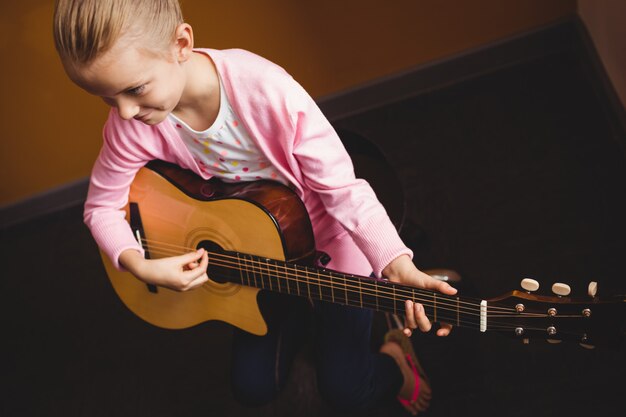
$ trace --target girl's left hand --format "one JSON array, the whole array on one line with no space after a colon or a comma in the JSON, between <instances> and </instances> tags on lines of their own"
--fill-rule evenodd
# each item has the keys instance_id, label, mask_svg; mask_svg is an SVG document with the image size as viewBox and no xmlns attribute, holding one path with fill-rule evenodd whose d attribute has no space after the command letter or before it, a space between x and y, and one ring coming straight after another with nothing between
<instances>
[{"instance_id":1,"label":"girl's left hand","mask_svg":"<svg viewBox=\"0 0 626 417\"><path fill-rule=\"evenodd\" d=\"M391 281L397 283L440 292L447 295L452 295L456 294L457 290L444 281L438 280L417 269L408 255L404 255L395 259L383 269L382 274ZM425 313L423 306L410 300L405 300L405 327L404 332L407 336L411 336L413 329L418 328L425 333L430 330L432 325ZM437 336L446 336L450 333L452 326L445 323L441 323L441 327L437 332Z\"/></svg>"}]
</instances>

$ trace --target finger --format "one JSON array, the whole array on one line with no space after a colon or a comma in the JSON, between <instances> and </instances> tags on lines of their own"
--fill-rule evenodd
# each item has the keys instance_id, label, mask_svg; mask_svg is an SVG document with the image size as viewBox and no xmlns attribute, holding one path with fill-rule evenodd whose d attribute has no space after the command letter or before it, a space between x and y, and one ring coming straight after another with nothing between
<instances>
[{"instance_id":1,"label":"finger","mask_svg":"<svg viewBox=\"0 0 626 417\"><path fill-rule=\"evenodd\" d=\"M184 272L187 283L185 290L192 289L199 286L203 284L209 280L207 273L207 269L208 259L206 254L207 253L203 254L201 263L195 269Z\"/></svg>"},{"instance_id":2,"label":"finger","mask_svg":"<svg viewBox=\"0 0 626 417\"><path fill-rule=\"evenodd\" d=\"M200 259L200 263L196 267L197 270L202 271L206 274L207 273L207 269L209 266L209 254L205 251Z\"/></svg>"},{"instance_id":3,"label":"finger","mask_svg":"<svg viewBox=\"0 0 626 417\"><path fill-rule=\"evenodd\" d=\"M405 303L405 328L410 329L408 330L414 329L418 327L415 316L415 303L411 300L406 300Z\"/></svg>"},{"instance_id":4,"label":"finger","mask_svg":"<svg viewBox=\"0 0 626 417\"><path fill-rule=\"evenodd\" d=\"M203 255L202 253L201 261L199 267L200 268L204 270L206 270L208 266L208 252L204 251Z\"/></svg>"},{"instance_id":5,"label":"finger","mask_svg":"<svg viewBox=\"0 0 626 417\"><path fill-rule=\"evenodd\" d=\"M208 255L205 250L202 254L200 258L200 263L196 262L192 262L187 265L189 269L183 272L185 274L185 278L189 280L195 279L202 274L206 273L208 265Z\"/></svg>"},{"instance_id":6,"label":"finger","mask_svg":"<svg viewBox=\"0 0 626 417\"><path fill-rule=\"evenodd\" d=\"M198 249L198 250L186 253L177 257L180 262L184 265L188 265L194 262L195 262L203 256L207 252L202 248Z\"/></svg>"},{"instance_id":7,"label":"finger","mask_svg":"<svg viewBox=\"0 0 626 417\"><path fill-rule=\"evenodd\" d=\"M425 313L423 306L420 304L414 304L415 321L417 322L417 325L422 332L428 332L432 326L428 318Z\"/></svg>"},{"instance_id":8,"label":"finger","mask_svg":"<svg viewBox=\"0 0 626 417\"><path fill-rule=\"evenodd\" d=\"M424 288L437 291L449 295L453 295L457 293L457 289L456 289L446 282L432 278L432 277L428 276L423 283Z\"/></svg>"},{"instance_id":9,"label":"finger","mask_svg":"<svg viewBox=\"0 0 626 417\"><path fill-rule=\"evenodd\" d=\"M452 325L448 323L441 323L441 327L437 332L436 334L439 336L448 336L452 330Z\"/></svg>"},{"instance_id":10,"label":"finger","mask_svg":"<svg viewBox=\"0 0 626 417\"><path fill-rule=\"evenodd\" d=\"M450 333L450 329L441 328L436 332L437 336L441 336L444 337L449 335Z\"/></svg>"},{"instance_id":11,"label":"finger","mask_svg":"<svg viewBox=\"0 0 626 417\"><path fill-rule=\"evenodd\" d=\"M199 264L197 262L193 262L191 263L186 265L185 268L188 270L194 269L194 268L198 267Z\"/></svg>"},{"instance_id":12,"label":"finger","mask_svg":"<svg viewBox=\"0 0 626 417\"><path fill-rule=\"evenodd\" d=\"M189 269L190 270L200 269L205 270L208 266L208 254L205 250L200 254L199 259L196 259L192 262L186 265Z\"/></svg>"},{"instance_id":13,"label":"finger","mask_svg":"<svg viewBox=\"0 0 626 417\"><path fill-rule=\"evenodd\" d=\"M206 273L204 273L194 279L187 285L186 290L190 290L200 286L204 284L204 283L208 281L208 277Z\"/></svg>"},{"instance_id":14,"label":"finger","mask_svg":"<svg viewBox=\"0 0 626 417\"><path fill-rule=\"evenodd\" d=\"M426 289L438 291L445 294L451 295L456 294L457 290L448 283L444 281L436 279L425 273L421 271L418 271L418 275L416 277L418 282L415 284L418 286Z\"/></svg>"}]
</instances>

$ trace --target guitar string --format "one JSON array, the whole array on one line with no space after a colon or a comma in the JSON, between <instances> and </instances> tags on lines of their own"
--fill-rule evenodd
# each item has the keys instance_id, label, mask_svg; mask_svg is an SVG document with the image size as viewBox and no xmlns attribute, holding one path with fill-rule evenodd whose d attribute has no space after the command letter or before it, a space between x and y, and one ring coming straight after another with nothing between
<instances>
[{"instance_id":1,"label":"guitar string","mask_svg":"<svg viewBox=\"0 0 626 417\"><path fill-rule=\"evenodd\" d=\"M148 243L153 247L157 245L174 247L181 250L188 251L192 251L194 250L187 247L175 245L165 242L161 242L142 238L142 240ZM224 260L231 259L237 266L242 259L237 257L213 252L209 252L210 257L217 259L218 255ZM491 311L501 310L504 312L515 312L515 310L507 307L491 306ZM413 291L408 290L396 287L401 294L405 294L407 298L413 298ZM463 301L459 301L460 304L466 304L471 306L480 308L480 302L474 303ZM417 288L415 288L416 291L424 296L429 296L432 294ZM251 261L262 266L269 266L269 264L264 264L256 259ZM172 250L171 255L180 255L181 253ZM442 294L440 301L444 302L446 295ZM288 269L288 263L282 268L286 270ZM458 304L455 300L451 300L455 306ZM298 269L290 269L290 271L298 272ZM362 282L371 285L365 280ZM427 302L429 300L421 298ZM145 249L148 249L147 244ZM376 288L375 291L379 291Z\"/></svg>"},{"instance_id":2,"label":"guitar string","mask_svg":"<svg viewBox=\"0 0 626 417\"><path fill-rule=\"evenodd\" d=\"M521 315L520 314L512 315L492 314L488 314L489 318L517 317L518 319ZM449 309L440 307L440 311L450 311L460 313L459 309ZM526 314L525 317L545 317L544 315L536 314ZM447 317L447 319L453 322L459 322L458 316L456 321L454 317ZM469 313L465 311L462 313L465 315L470 315L479 316L479 314L473 313ZM493 327L499 323L492 321L490 323L490 327ZM214 262L213 265L222 266L226 265L227 266L232 266L231 264L227 264L221 265ZM503 326L509 327L509 324L503 324ZM374 307L374 304L371 304L370 307ZM249 270L242 269L247 272ZM320 293L320 297L324 295ZM324 287L329 288L329 285ZM474 323L471 324L475 325Z\"/></svg>"},{"instance_id":3,"label":"guitar string","mask_svg":"<svg viewBox=\"0 0 626 417\"><path fill-rule=\"evenodd\" d=\"M223 266L241 270L248 272L257 273L268 275L272 275L271 272L274 272L278 279L290 280L297 283L300 282L310 284L311 279L309 281L298 279L298 275L292 275L297 278L291 278L288 273L281 277L281 271L271 271L268 269L261 269L261 267L252 265L251 267L241 268L241 262L236 263L227 259L225 263L217 263L221 260L215 260L211 262L211 266ZM316 286L320 287L343 290L348 291L351 289L355 289L359 286L336 283L341 287L340 288L336 288L330 285L325 285L323 280L318 277ZM438 306L457 306L456 302L450 303L442 301L445 300L441 297L437 303ZM369 292L358 291L366 295L377 296L380 291L375 288L371 288L373 292ZM415 297L407 295L407 298L409 298L430 303L430 299ZM176 253L171 251L167 252L162 251L158 254L168 255L172 255ZM391 297L378 297L384 299L393 300L395 299ZM363 282L367 286L371 286L375 284ZM465 313L470 314L479 315L479 313ZM362 285L358 289L363 290ZM452 311L457 311L457 309L453 309ZM308 276L315 279L315 277ZM153 247L153 253L155 248ZM467 307L463 307L467 310Z\"/></svg>"},{"instance_id":4,"label":"guitar string","mask_svg":"<svg viewBox=\"0 0 626 417\"><path fill-rule=\"evenodd\" d=\"M480 328L480 323L476 321L472 321L462 320L460 318L449 316L443 317L458 327L476 328ZM362 307L369 308L376 310L379 306L378 304L373 302L363 301ZM323 300L330 301L329 296L325 294L320 292L318 295L320 300L325 301ZM501 328L505 328L504 325L497 326L497 322L493 322L493 329ZM466 313L462 313L464 317L472 314ZM311 298L317 299L317 297L313 297ZM448 309L448 311L454 311L449 309ZM157 250L156 253L160 253ZM447 320L443 320L444 322Z\"/></svg>"},{"instance_id":5,"label":"guitar string","mask_svg":"<svg viewBox=\"0 0 626 417\"><path fill-rule=\"evenodd\" d=\"M521 326L516 325L512 325L509 323L504 323L493 320L489 322L488 330L494 331L495 330L501 330L509 332ZM480 328L480 324L474 321L460 320L450 316L445 318L451 323L454 323L457 327L476 328ZM529 331L545 332L546 328L532 327L525 327L524 330ZM379 306L372 303L366 303L362 306L374 309ZM560 332L560 334L553 337L560 337L560 335L567 335L576 336L576 333L566 332ZM497 318L508 317L519 318L519 315L502 316L504 315L492 316L489 317L499 317ZM535 317L545 317L544 315L536 314ZM324 300L324 295L320 293L321 299ZM579 317L577 316L560 316L563 317ZM462 313L466 315L469 313Z\"/></svg>"},{"instance_id":6,"label":"guitar string","mask_svg":"<svg viewBox=\"0 0 626 417\"><path fill-rule=\"evenodd\" d=\"M512 315L504 315L488 314L489 318L498 317L514 317L518 318L521 316L529 317L544 318L548 317L544 314L532 313L519 314L521 313L517 313ZM230 256L231 259L236 259L236 265L241 266L241 260L242 259ZM567 316L559 316L559 318L572 317L576 318L582 316L576 315L569 315ZM489 327L493 329L497 323L490 320ZM509 329L513 328L509 324L505 324L503 328ZM265 270L259 270L262 274L266 272ZM282 279L289 280L288 276L286 276ZM450 321L454 322L455 321L452 316ZM492 308L488 308L488 312L494 309ZM458 307L457 310L448 310L451 311L457 311L459 314ZM232 262L231 264L224 266L233 266ZM440 298L440 305L445 304L441 302ZM214 254L216 258L219 254ZM269 268L269 264L264 265ZM275 273L280 273L277 269ZM472 323L473 326L477 326L476 324ZM465 312L462 314L471 314ZM545 329L536 329L541 331ZM256 263L260 262L252 260ZM447 310L441 308L439 310ZM211 264L216 265L215 262ZM295 268L296 272L299 271ZM298 266L295 263L294 266ZM221 264L216 266L222 266ZM268 268L267 272L270 272ZM330 286L324 286L327 288ZM507 311L511 311L509 308ZM170 246L175 246L174 244ZM458 317L456 321L458 322ZM283 269L287 269L286 267ZM346 280L344 277L344 281ZM259 264L263 265L262 263ZM178 252L175 253L178 254ZM189 248L184 248L187 249ZM245 271L248 272L250 271Z\"/></svg>"},{"instance_id":7,"label":"guitar string","mask_svg":"<svg viewBox=\"0 0 626 417\"><path fill-rule=\"evenodd\" d=\"M494 321L490 321L487 330L494 331L499 330L510 331L515 329L520 326ZM458 327L472 328L479 329L481 324L474 321L460 320L456 320L452 317L446 317L450 323ZM547 329L536 327L524 327L524 331L530 331L545 332ZM490 315L489 318L495 317L499 318L506 317L519 317L519 315L512 315L508 316L504 315ZM374 309L378 306L370 302L365 302L363 307L368 307ZM567 335L576 336L576 334L571 332L562 332L558 335L552 337L558 337L561 335ZM577 316L560 316L563 317L579 317ZM323 301L323 294L319 293L321 298ZM539 317L545 317L542 315L536 315ZM455 311L453 310L446 309L449 311ZM467 315L468 313L462 313Z\"/></svg>"},{"instance_id":8,"label":"guitar string","mask_svg":"<svg viewBox=\"0 0 626 417\"><path fill-rule=\"evenodd\" d=\"M540 317L546 317L546 314L532 313L519 313L513 309L488 305L488 310L492 313L499 311L508 313L513 312L513 316L506 315L505 317L517 317L521 315ZM436 303L439 305L455 306L455 311L458 310L459 304L468 304L472 306L478 306L480 309L480 304L474 304L458 301L454 299L446 299L444 294L439 296L441 297ZM239 269L241 262L241 258L231 257L226 257L232 259L237 259L234 261L230 261L230 264L223 264L219 265L214 262L210 263L214 266L222 266L233 267L233 269ZM404 291L405 295L409 298L427 302L432 301L429 299L414 297L412 293L408 291ZM285 274L282 278L280 275L281 272L276 269L275 273L278 274L278 277L286 280L294 279L289 278L289 274ZM265 270L255 267L259 269L251 271L254 272L259 272L262 274L269 272L269 269ZM347 291L350 288L357 288L353 285L352 287L344 283L344 287ZM166 255L178 254L178 252L172 252L170 253L166 253ZM213 258L217 258L218 255L223 256L222 254L214 254ZM375 285L365 281L361 284ZM260 264L269 268L269 264L265 265L261 263ZM296 282L309 282L298 280L296 279ZM359 290L362 290L362 285L359 285ZM339 278L346 281L349 279L343 278ZM378 293L378 289L372 289ZM259 261L252 261L259 264ZM319 278L317 282L322 282ZM325 287L330 288L327 284ZM226 259L227 263L230 259ZM296 268L295 272L299 272ZM386 299L394 299L388 297Z\"/></svg>"}]
</instances>

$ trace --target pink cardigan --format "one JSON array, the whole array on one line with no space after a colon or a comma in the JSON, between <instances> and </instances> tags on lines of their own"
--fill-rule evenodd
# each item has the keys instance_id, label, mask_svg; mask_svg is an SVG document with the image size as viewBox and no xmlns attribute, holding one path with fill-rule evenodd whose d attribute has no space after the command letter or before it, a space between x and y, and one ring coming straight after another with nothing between
<instances>
[{"instance_id":1,"label":"pink cardigan","mask_svg":"<svg viewBox=\"0 0 626 417\"><path fill-rule=\"evenodd\" d=\"M367 275L372 271L379 277L383 268L399 255L412 253L402 242L385 210L366 181L355 178L351 160L335 131L312 99L298 83L280 67L258 56L243 50L205 50L196 51L208 54L215 64L232 107L261 151L295 188L307 207L313 224L317 247L331 255L332 261L326 267L352 274ZM84 220L102 251L120 268L119 255L128 248L142 251L124 218L123 207L127 204L130 185L137 171L150 160L161 159L191 170L203 178L209 178L200 170L189 151L168 119L155 126L149 126L135 120L124 121L113 108L103 129L104 143L93 168L84 213Z\"/></svg>"}]
</instances>

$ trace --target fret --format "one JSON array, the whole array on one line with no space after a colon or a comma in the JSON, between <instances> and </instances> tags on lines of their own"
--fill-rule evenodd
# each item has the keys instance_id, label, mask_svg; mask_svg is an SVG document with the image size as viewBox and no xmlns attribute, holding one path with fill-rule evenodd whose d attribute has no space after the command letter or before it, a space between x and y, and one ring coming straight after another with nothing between
<instances>
[{"instance_id":1,"label":"fret","mask_svg":"<svg viewBox=\"0 0 626 417\"><path fill-rule=\"evenodd\" d=\"M262 277L262 274L258 281L257 279L257 275L253 265L254 265L254 261L251 255L247 255L246 257L248 261L248 270L252 275L254 280L254 286L257 288L265 288L264 285Z\"/></svg>"},{"instance_id":2,"label":"fret","mask_svg":"<svg viewBox=\"0 0 626 417\"><path fill-rule=\"evenodd\" d=\"M279 269L280 265L276 262L274 262L274 266L275 274L278 280L279 292L283 293L294 294L296 293L296 289L294 287L296 283L293 276L293 273L288 270L288 265L282 264L282 273Z\"/></svg>"},{"instance_id":3,"label":"fret","mask_svg":"<svg viewBox=\"0 0 626 417\"><path fill-rule=\"evenodd\" d=\"M363 295L362 284L362 280L360 279L358 279L359 287L359 291L360 307L363 308Z\"/></svg>"},{"instance_id":4,"label":"fret","mask_svg":"<svg viewBox=\"0 0 626 417\"><path fill-rule=\"evenodd\" d=\"M270 288L270 291L274 291L274 289L272 285L272 276L271 278L269 267L268 267L264 269L268 270L267 271L267 280L269 284ZM261 268L261 267L259 269L263 270ZM261 274L263 274L262 272Z\"/></svg>"},{"instance_id":5,"label":"fret","mask_svg":"<svg viewBox=\"0 0 626 417\"><path fill-rule=\"evenodd\" d=\"M272 263L270 259L265 258L261 262L261 268L265 265L265 272L269 282L272 287L272 291L280 292L280 283L279 278L276 274L276 271L271 269Z\"/></svg>"},{"instance_id":6,"label":"fret","mask_svg":"<svg viewBox=\"0 0 626 417\"><path fill-rule=\"evenodd\" d=\"M437 295L434 291L433 294L433 315L434 313L433 321L436 322L437 322Z\"/></svg>"},{"instance_id":7,"label":"fret","mask_svg":"<svg viewBox=\"0 0 626 417\"><path fill-rule=\"evenodd\" d=\"M275 291L280 293L289 292L288 282L279 274L278 269L276 262L270 259L267 259L268 271L271 277L275 284Z\"/></svg>"},{"instance_id":8,"label":"fret","mask_svg":"<svg viewBox=\"0 0 626 417\"><path fill-rule=\"evenodd\" d=\"M310 278L308 272L308 266L307 268L305 265L304 270L306 277L306 285L308 296L309 299L312 300L311 291Z\"/></svg>"},{"instance_id":9,"label":"fret","mask_svg":"<svg viewBox=\"0 0 626 417\"><path fill-rule=\"evenodd\" d=\"M332 277L332 273L329 273L328 276L330 279L328 280L330 284L330 288L332 300L333 303L335 303L335 295L333 283Z\"/></svg>"},{"instance_id":10,"label":"fret","mask_svg":"<svg viewBox=\"0 0 626 417\"><path fill-rule=\"evenodd\" d=\"M359 282L361 282L361 302L364 307L369 308L374 308L373 306L377 304L376 297L374 286L376 281L368 279L363 279Z\"/></svg>"},{"instance_id":11,"label":"fret","mask_svg":"<svg viewBox=\"0 0 626 417\"><path fill-rule=\"evenodd\" d=\"M348 289L346 285L346 275L341 273L329 272L329 280L331 284L331 288L333 300L336 303L349 305L347 297L348 293Z\"/></svg>"},{"instance_id":12,"label":"fret","mask_svg":"<svg viewBox=\"0 0 626 417\"><path fill-rule=\"evenodd\" d=\"M279 266L277 261L271 261L271 266L272 264L274 269L273 276L275 276L277 282L278 292L292 294L291 287L292 281L291 283L291 278L286 271L286 267L283 263L283 271L282 275L279 271ZM282 280L282 285L281 283Z\"/></svg>"},{"instance_id":13,"label":"fret","mask_svg":"<svg viewBox=\"0 0 626 417\"><path fill-rule=\"evenodd\" d=\"M252 269L254 271L258 270L261 277L262 285L264 285L264 288L267 289L269 288L270 291L274 291L273 285L272 284L272 280L268 273L267 268L264 271L263 267L262 260L261 258L256 258L255 263L256 267Z\"/></svg>"},{"instance_id":14,"label":"fret","mask_svg":"<svg viewBox=\"0 0 626 417\"><path fill-rule=\"evenodd\" d=\"M299 296L303 295L301 294L300 285L300 275L298 269L298 265L294 263L293 267L295 274L295 283L297 295ZM286 266L285 269L285 273L287 273L286 270Z\"/></svg>"},{"instance_id":15,"label":"fret","mask_svg":"<svg viewBox=\"0 0 626 417\"><path fill-rule=\"evenodd\" d=\"M250 278L247 263L247 258L245 254L241 254L242 261L243 263L242 264L243 272L245 276L246 285L251 286L253 286L250 280Z\"/></svg>"},{"instance_id":16,"label":"fret","mask_svg":"<svg viewBox=\"0 0 626 417\"><path fill-rule=\"evenodd\" d=\"M377 309L380 311L385 311L392 312L397 314L397 307L395 295L395 285L387 281L377 281Z\"/></svg>"},{"instance_id":17,"label":"fret","mask_svg":"<svg viewBox=\"0 0 626 417\"><path fill-rule=\"evenodd\" d=\"M237 253L236 256L237 256L237 260L238 268L240 279L240 284L245 285L243 275L243 268L241 264L241 260L240 253Z\"/></svg>"},{"instance_id":18,"label":"fret","mask_svg":"<svg viewBox=\"0 0 626 417\"><path fill-rule=\"evenodd\" d=\"M343 275L346 290L345 297L346 305L356 306L360 307L364 307L363 294L363 290L362 281L364 281L361 277L352 275Z\"/></svg>"},{"instance_id":19,"label":"fret","mask_svg":"<svg viewBox=\"0 0 626 417\"><path fill-rule=\"evenodd\" d=\"M398 314L397 311L397 302L396 291L396 287L394 286L392 286L393 292L393 308L394 314Z\"/></svg>"},{"instance_id":20,"label":"fret","mask_svg":"<svg viewBox=\"0 0 626 417\"><path fill-rule=\"evenodd\" d=\"M298 282L299 280L295 266L295 264L289 264L281 263L283 268L283 276L285 280L285 286L289 294L295 294L299 295Z\"/></svg>"},{"instance_id":21,"label":"fret","mask_svg":"<svg viewBox=\"0 0 626 417\"><path fill-rule=\"evenodd\" d=\"M321 283L320 274L319 270L316 271L317 275L317 283L319 292L319 296L320 300L323 300L323 297Z\"/></svg>"},{"instance_id":22,"label":"fret","mask_svg":"<svg viewBox=\"0 0 626 417\"><path fill-rule=\"evenodd\" d=\"M242 271L245 276L245 280L247 285L249 286L253 286L251 281L250 279L249 268L247 262L247 257L238 253L238 257L239 256L241 255L242 261L243 259ZM243 280L242 278L242 282L243 284Z\"/></svg>"},{"instance_id":23,"label":"fret","mask_svg":"<svg viewBox=\"0 0 626 417\"><path fill-rule=\"evenodd\" d=\"M376 305L376 310L379 311L380 311L379 302L378 290L379 286L379 281L375 281L375 296L374 294Z\"/></svg>"},{"instance_id":24,"label":"fret","mask_svg":"<svg viewBox=\"0 0 626 417\"><path fill-rule=\"evenodd\" d=\"M456 299L457 311L457 326L460 326L460 299L457 295Z\"/></svg>"},{"instance_id":25,"label":"fret","mask_svg":"<svg viewBox=\"0 0 626 417\"><path fill-rule=\"evenodd\" d=\"M249 259L250 269L251 272L255 278L256 279L254 280L259 282L261 288L265 289L267 286L264 280L264 275L260 269L256 266L257 262L254 257L250 257Z\"/></svg>"}]
</instances>

